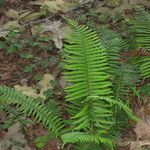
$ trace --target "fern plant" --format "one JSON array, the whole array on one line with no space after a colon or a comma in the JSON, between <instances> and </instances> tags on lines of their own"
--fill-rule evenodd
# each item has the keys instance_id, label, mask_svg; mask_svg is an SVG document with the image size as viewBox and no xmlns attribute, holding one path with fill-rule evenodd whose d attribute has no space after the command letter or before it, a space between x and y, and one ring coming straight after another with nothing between
<instances>
[{"instance_id":1,"label":"fern plant","mask_svg":"<svg viewBox=\"0 0 150 150\"><path fill-rule=\"evenodd\" d=\"M10 88L6 86L0 86L0 103L3 104L17 104L18 109L22 112L29 116L31 115L34 116L35 121L38 122L43 122L43 123L54 135L54 136L58 137L61 133L62 130L64 126L64 124L60 115L55 115L55 113L50 110L47 106L42 103L42 102L27 96L18 91L17 92L14 88Z\"/></svg>"},{"instance_id":2,"label":"fern plant","mask_svg":"<svg viewBox=\"0 0 150 150\"><path fill-rule=\"evenodd\" d=\"M150 51L150 15L149 13L142 10L143 11L139 11L138 16L136 19L131 21L132 26L133 24L133 28L132 32L134 37L134 44L135 48L140 49L140 48L144 49L145 53L145 56L140 56L135 58L135 63L139 68L141 75L144 79L149 78L150 78L150 55L149 57Z\"/></svg>"},{"instance_id":3,"label":"fern plant","mask_svg":"<svg viewBox=\"0 0 150 150\"><path fill-rule=\"evenodd\" d=\"M121 58L120 54L123 49L127 49L128 47L128 43L124 41L122 37L116 32L109 29L101 28L103 29L98 30L98 34L100 38L100 40L102 44L106 50L107 51L108 63L110 67L110 68L109 72L112 77L112 80L114 80L114 78L115 78L117 74L116 71L119 70L120 64L120 62L119 62Z\"/></svg>"},{"instance_id":4,"label":"fern plant","mask_svg":"<svg viewBox=\"0 0 150 150\"><path fill-rule=\"evenodd\" d=\"M94 32L85 26L81 26L77 23L69 19L69 23L73 29L67 39L68 44L64 47L64 67L66 71L65 74L67 81L72 84L66 88L66 94L67 92L66 100L68 103L68 111L70 115L70 121L69 119L70 127L70 132L66 133L61 136L63 140L64 144L67 143L75 143L79 142L83 143L88 142L95 142L96 144L103 143L107 145L113 150L112 141L108 137L108 131L114 126L115 122L115 115L114 108L119 107L123 108L125 112L127 112L130 117L135 119L130 109L120 101L116 100L113 96L113 92L110 88L112 84L110 81L110 75L108 74L109 66L108 62L107 53L95 32Z\"/></svg>"},{"instance_id":5,"label":"fern plant","mask_svg":"<svg viewBox=\"0 0 150 150\"><path fill-rule=\"evenodd\" d=\"M87 27L83 25L78 25L78 23L72 20L68 20L71 30L66 40L67 44L65 46L63 54L64 67L65 71L64 73L68 82L71 84L65 89L66 93L66 100L68 116L69 119L64 121L62 118L60 111L54 111L41 102L36 99L31 98L26 96L12 88L4 86L0 86L0 102L3 104L17 104L18 110L28 115L28 116L33 115L35 119L35 121L39 122L41 121L57 138L61 139L64 145L70 143L77 143L75 144L84 143L93 143L99 146L102 144L106 145L110 149L114 149L112 137L113 135L114 127L117 123L116 118L116 110L121 109L127 114L129 118L137 120L130 109L119 99L115 99L113 90L111 89L112 85L111 80L110 81L111 76L108 71L110 68L107 51L106 50L100 41L96 33L91 30Z\"/></svg>"}]
</instances>

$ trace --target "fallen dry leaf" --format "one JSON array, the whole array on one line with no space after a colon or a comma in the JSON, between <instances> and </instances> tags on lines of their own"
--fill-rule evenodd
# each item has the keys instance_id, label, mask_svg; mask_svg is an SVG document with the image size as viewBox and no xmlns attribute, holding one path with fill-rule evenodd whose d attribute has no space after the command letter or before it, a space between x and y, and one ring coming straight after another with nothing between
<instances>
[{"instance_id":1,"label":"fallen dry leaf","mask_svg":"<svg viewBox=\"0 0 150 150\"><path fill-rule=\"evenodd\" d=\"M19 13L19 17L18 18L19 20L23 20L23 18L24 18L30 14L31 14L31 12L26 10L21 10Z\"/></svg>"},{"instance_id":2,"label":"fallen dry leaf","mask_svg":"<svg viewBox=\"0 0 150 150\"><path fill-rule=\"evenodd\" d=\"M141 122L137 124L135 130L135 134L136 132L137 139L145 140L149 140L150 142L150 124L143 122Z\"/></svg>"},{"instance_id":3,"label":"fallen dry leaf","mask_svg":"<svg viewBox=\"0 0 150 150\"><path fill-rule=\"evenodd\" d=\"M124 0L107 0L106 4L107 2L107 6L114 7L120 6L123 2L124 4Z\"/></svg>"},{"instance_id":4,"label":"fallen dry leaf","mask_svg":"<svg viewBox=\"0 0 150 150\"><path fill-rule=\"evenodd\" d=\"M45 1L46 0L39 0L35 1L31 1L27 4L32 5L37 5L42 6Z\"/></svg>"},{"instance_id":5,"label":"fallen dry leaf","mask_svg":"<svg viewBox=\"0 0 150 150\"><path fill-rule=\"evenodd\" d=\"M4 38L8 35L9 31L3 31L1 28L0 30L0 37L3 37Z\"/></svg>"},{"instance_id":6,"label":"fallen dry leaf","mask_svg":"<svg viewBox=\"0 0 150 150\"><path fill-rule=\"evenodd\" d=\"M51 13L56 13L61 10L61 11L65 11L71 9L73 6L74 8L74 3L68 1L58 0L48 1L50 0L39 0L35 1L32 1L28 3L31 5L37 5L41 6L41 9L45 9L45 8Z\"/></svg>"},{"instance_id":7,"label":"fallen dry leaf","mask_svg":"<svg viewBox=\"0 0 150 150\"><path fill-rule=\"evenodd\" d=\"M130 146L130 150L143 150L142 147L143 146L150 146L150 141L142 141L136 140L138 141L131 142Z\"/></svg>"},{"instance_id":8,"label":"fallen dry leaf","mask_svg":"<svg viewBox=\"0 0 150 150\"><path fill-rule=\"evenodd\" d=\"M15 19L17 19L19 15L18 11L17 11L13 9L9 9L8 11L5 11L5 15L10 18Z\"/></svg>"},{"instance_id":9,"label":"fallen dry leaf","mask_svg":"<svg viewBox=\"0 0 150 150\"><path fill-rule=\"evenodd\" d=\"M21 25L17 22L19 21L11 21L3 25L3 29L8 30L12 30L16 29L21 28Z\"/></svg>"},{"instance_id":10,"label":"fallen dry leaf","mask_svg":"<svg viewBox=\"0 0 150 150\"><path fill-rule=\"evenodd\" d=\"M27 140L26 140L24 135L21 132L21 127L19 123L16 123L12 125L8 130L6 134L6 135L3 140L0 141L0 150L9 150L7 149L12 150L31 150L31 149L27 144ZM19 144L16 144L17 143Z\"/></svg>"},{"instance_id":11,"label":"fallen dry leaf","mask_svg":"<svg viewBox=\"0 0 150 150\"><path fill-rule=\"evenodd\" d=\"M143 122L148 123L150 126L150 103L146 105L140 109L137 113L137 115L141 118Z\"/></svg>"},{"instance_id":12,"label":"fallen dry leaf","mask_svg":"<svg viewBox=\"0 0 150 150\"><path fill-rule=\"evenodd\" d=\"M38 26L33 26L31 29L33 35L34 35L38 33L51 32L52 34L52 40L54 41L55 45L58 49L61 49L63 47L63 43L62 41L63 39L66 35L66 33L68 30L69 29L67 25L62 23L61 20L56 21L52 21L54 22L48 20L47 22L42 24ZM50 35L49 33L48 35Z\"/></svg>"},{"instance_id":13,"label":"fallen dry leaf","mask_svg":"<svg viewBox=\"0 0 150 150\"><path fill-rule=\"evenodd\" d=\"M50 81L54 80L54 77L50 74L44 74L42 79L39 83L39 85L40 95L45 99L46 98L44 94L44 92L48 90L48 89L52 89L52 85L51 85Z\"/></svg>"},{"instance_id":14,"label":"fallen dry leaf","mask_svg":"<svg viewBox=\"0 0 150 150\"><path fill-rule=\"evenodd\" d=\"M44 94L45 90L46 92L47 90L52 88L52 86L50 82L50 81L54 80L54 77L50 74L44 74L42 79L43 80L39 81L38 86L39 87L38 90L40 91L38 95L38 93L36 89L30 86L24 85L23 86L19 85L15 85L14 88L19 91L20 91L24 94L31 97L36 98L41 98L45 100L46 98L46 96Z\"/></svg>"},{"instance_id":15,"label":"fallen dry leaf","mask_svg":"<svg viewBox=\"0 0 150 150\"><path fill-rule=\"evenodd\" d=\"M42 7L48 6L46 7L48 7L48 11L53 13L57 13L58 11L63 9L63 7L65 4L65 2L61 0L51 1L46 0Z\"/></svg>"},{"instance_id":16,"label":"fallen dry leaf","mask_svg":"<svg viewBox=\"0 0 150 150\"><path fill-rule=\"evenodd\" d=\"M34 88L30 86L25 86L27 85L23 86L19 85L15 85L14 88L19 91L20 91L24 94L31 97L36 98L38 98L38 96L37 92Z\"/></svg>"},{"instance_id":17,"label":"fallen dry leaf","mask_svg":"<svg viewBox=\"0 0 150 150\"><path fill-rule=\"evenodd\" d=\"M57 13L60 9L61 11L63 7L65 2L61 0L50 1L48 0L40 0L36 1L32 1L28 3L31 5L38 5L42 7L40 8L47 7L47 10L52 13Z\"/></svg>"},{"instance_id":18,"label":"fallen dry leaf","mask_svg":"<svg viewBox=\"0 0 150 150\"><path fill-rule=\"evenodd\" d=\"M63 77L65 76L61 76L59 82L59 83L64 90L68 85L68 84L65 78Z\"/></svg>"},{"instance_id":19,"label":"fallen dry leaf","mask_svg":"<svg viewBox=\"0 0 150 150\"><path fill-rule=\"evenodd\" d=\"M24 22L28 22L36 20L42 16L45 15L45 12L37 12L35 13L25 14L24 18L23 15L20 19Z\"/></svg>"}]
</instances>

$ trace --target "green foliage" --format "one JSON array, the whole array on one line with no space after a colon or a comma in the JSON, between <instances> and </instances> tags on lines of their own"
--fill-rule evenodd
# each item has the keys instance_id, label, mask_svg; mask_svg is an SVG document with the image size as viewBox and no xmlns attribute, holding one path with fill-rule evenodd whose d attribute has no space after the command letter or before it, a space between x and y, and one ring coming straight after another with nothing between
<instances>
[{"instance_id":1,"label":"green foliage","mask_svg":"<svg viewBox=\"0 0 150 150\"><path fill-rule=\"evenodd\" d=\"M0 100L1 104L17 104L19 111L23 112L24 113L29 116L31 115L34 116L35 121L39 122L41 121L47 128L51 130L53 134L57 137L60 133L61 135L61 131L64 126L63 122L60 116L58 115L56 116L52 111L48 109L46 105L45 105L40 101L37 100L30 97L28 97L24 95L20 92L15 90L15 89L4 86L0 86Z\"/></svg>"},{"instance_id":2,"label":"green foliage","mask_svg":"<svg viewBox=\"0 0 150 150\"><path fill-rule=\"evenodd\" d=\"M31 73L36 66L35 64L31 64L27 66L23 69L24 72Z\"/></svg>"},{"instance_id":3,"label":"green foliage","mask_svg":"<svg viewBox=\"0 0 150 150\"><path fill-rule=\"evenodd\" d=\"M150 83L148 84L147 84L142 87L141 86L140 93L141 93L145 95L150 96Z\"/></svg>"},{"instance_id":4,"label":"green foliage","mask_svg":"<svg viewBox=\"0 0 150 150\"><path fill-rule=\"evenodd\" d=\"M106 147L102 144L86 143L85 144L81 143L83 144L77 144L75 148L75 149L80 150L106 150Z\"/></svg>"},{"instance_id":5,"label":"green foliage","mask_svg":"<svg viewBox=\"0 0 150 150\"><path fill-rule=\"evenodd\" d=\"M115 100L113 96L113 92L110 87L112 85L109 79L111 77L108 73L109 67L106 50L99 40L95 32L91 31L88 27L79 25L75 22L69 19L69 23L72 28L70 35L68 36L67 41L69 44L65 45L64 52L64 67L66 71L65 74L67 81L72 84L65 89L66 93L67 93L66 100L68 103L68 111L70 115L70 133L66 133L61 136L64 144L68 143L72 143L81 142L81 143L90 142L96 143L98 144L102 142L110 147L110 149L113 149L112 142L108 137L109 133L109 129L115 125L115 117L114 112L115 114L114 108L119 106L121 108L133 119L135 119L132 114L131 110L125 105L121 101Z\"/></svg>"},{"instance_id":6,"label":"green foliage","mask_svg":"<svg viewBox=\"0 0 150 150\"><path fill-rule=\"evenodd\" d=\"M39 148L43 148L48 140L48 136L43 135L45 136L40 136L35 139L36 146Z\"/></svg>"},{"instance_id":7,"label":"green foliage","mask_svg":"<svg viewBox=\"0 0 150 150\"><path fill-rule=\"evenodd\" d=\"M20 40L17 40L18 33L14 31L10 31L8 35L7 36L6 41L1 41L0 46L0 47L6 51L6 54L10 55L8 54L14 54L16 52L21 50L24 45L24 42Z\"/></svg>"},{"instance_id":8,"label":"green foliage","mask_svg":"<svg viewBox=\"0 0 150 150\"><path fill-rule=\"evenodd\" d=\"M39 73L35 75L34 78L37 82L38 81L42 80L42 75L43 74Z\"/></svg>"},{"instance_id":9,"label":"green foliage","mask_svg":"<svg viewBox=\"0 0 150 150\"><path fill-rule=\"evenodd\" d=\"M6 117L3 123L2 121L0 127L2 129L7 129L12 126L12 123L13 125L14 121L18 121L22 126L23 127L27 126L30 122L31 124L31 120L27 119L26 120L24 115L23 117L23 114L19 112L15 109L10 106L2 105L0 105L0 112L5 112Z\"/></svg>"},{"instance_id":10,"label":"green foliage","mask_svg":"<svg viewBox=\"0 0 150 150\"><path fill-rule=\"evenodd\" d=\"M0 7L4 5L5 4L5 0L0 0Z\"/></svg>"},{"instance_id":11,"label":"green foliage","mask_svg":"<svg viewBox=\"0 0 150 150\"><path fill-rule=\"evenodd\" d=\"M116 75L114 79L114 83L113 88L115 93L115 97L123 98L128 95L129 95L130 91L132 86L136 84L139 80L139 76L137 71L135 67L130 63L120 63L118 68L115 73L116 73Z\"/></svg>"},{"instance_id":12,"label":"green foliage","mask_svg":"<svg viewBox=\"0 0 150 150\"><path fill-rule=\"evenodd\" d=\"M100 33L102 35L101 42L96 33L91 30L87 27L83 25L78 25L78 23L72 20L67 20L71 28L70 33L66 39L67 44L64 46L63 57L63 61L64 73L67 80L70 84L65 90L66 94L65 98L66 98L68 116L69 120L63 121L60 113L61 112L61 108L56 101L53 101L54 90L48 92L49 94L45 93L48 99L50 99L47 105L36 99L28 97L17 91L12 88L9 88L5 86L0 86L0 100L2 104L17 104L18 110L25 114L34 116L36 122L43 122L44 125L50 129L55 136L62 140L63 145L70 143L74 143L78 145L79 143L86 144L92 143L96 147L101 145L105 146L110 149L114 150L113 138L118 134L115 127L121 127L117 125L123 123L120 120L118 112L124 113L124 119L129 118L134 120L138 120L133 114L129 107L125 104L118 98L122 97L117 95L117 93L121 93L122 90L119 90L128 82L132 81L129 76L132 74L130 66L125 67L116 62L120 57L119 53L122 49L126 47L126 43L116 34L111 32L103 37L104 32ZM118 89L112 88L114 83L113 79L118 79L116 78L120 78L124 83L120 85ZM31 72L34 67L34 63L32 67L26 68L26 72ZM121 68L121 76L116 76L119 72L118 68ZM39 141L39 146L44 146L40 143ZM124 72L128 73L126 76L122 74L126 74ZM116 75L112 75L114 71ZM65 128L65 121L67 128Z\"/></svg>"},{"instance_id":13,"label":"green foliage","mask_svg":"<svg viewBox=\"0 0 150 150\"><path fill-rule=\"evenodd\" d=\"M121 34L120 36L117 32L104 28L102 28L98 30L98 34L100 38L100 40L104 48L106 49L107 53L108 62L110 67L109 72L111 76L112 80L114 80L114 79L118 74L117 72L120 68L120 60L121 58L120 53L123 49L127 49L128 48L128 44L122 39Z\"/></svg>"},{"instance_id":14,"label":"green foliage","mask_svg":"<svg viewBox=\"0 0 150 150\"><path fill-rule=\"evenodd\" d=\"M17 43L12 43L14 44L10 45L10 47L8 47L6 53L8 54L12 54L20 50L21 50L22 46L23 46L22 43L18 42L15 42Z\"/></svg>"},{"instance_id":15,"label":"green foliage","mask_svg":"<svg viewBox=\"0 0 150 150\"><path fill-rule=\"evenodd\" d=\"M73 133L69 133L65 134L62 136L64 144L69 143L76 143L80 142L81 143L92 142L97 144L104 143L108 145L110 149L113 149L113 146L111 141L107 138L103 138L98 135L94 134L91 134L79 132L71 132Z\"/></svg>"},{"instance_id":16,"label":"green foliage","mask_svg":"<svg viewBox=\"0 0 150 150\"><path fill-rule=\"evenodd\" d=\"M133 30L134 40L134 44L135 48L143 48L145 51L146 52L150 53L150 33L149 35L150 31L150 14L145 12L146 11L142 11L141 14L142 17L137 17L137 19L132 21L131 23L133 24ZM148 56L144 55L146 56L141 56L137 57L135 61L137 65L138 66L141 73L141 76L144 78L149 78L150 76L150 58L149 54ZM143 14L145 15L142 15Z\"/></svg>"},{"instance_id":17,"label":"green foliage","mask_svg":"<svg viewBox=\"0 0 150 150\"><path fill-rule=\"evenodd\" d=\"M138 73L136 69L131 63L127 62L121 62L121 54L122 50L130 48L127 42L122 38L120 34L116 32L105 28L102 28L98 30L98 34L100 38L100 40L103 46L106 50L107 52L107 56L110 69L109 68L108 72L111 76L111 80L113 84L112 86L114 93L115 97L124 98L125 95L128 95L129 91L131 86L138 82Z\"/></svg>"},{"instance_id":18,"label":"green foliage","mask_svg":"<svg viewBox=\"0 0 150 150\"><path fill-rule=\"evenodd\" d=\"M21 53L20 56L21 58L28 59L33 58L33 55L28 53Z\"/></svg>"}]
</instances>

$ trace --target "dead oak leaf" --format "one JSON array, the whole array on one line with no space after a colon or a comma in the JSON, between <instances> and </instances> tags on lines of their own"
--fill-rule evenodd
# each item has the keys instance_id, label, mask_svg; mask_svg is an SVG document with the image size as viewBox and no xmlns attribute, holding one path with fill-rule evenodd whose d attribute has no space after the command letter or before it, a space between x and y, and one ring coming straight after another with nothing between
<instances>
[{"instance_id":1,"label":"dead oak leaf","mask_svg":"<svg viewBox=\"0 0 150 150\"><path fill-rule=\"evenodd\" d=\"M46 23L44 23L38 26L34 27L31 28L32 33L33 35L37 33L41 33L41 34L43 33L50 32L52 33L51 37L55 44L55 45L58 49L62 49L63 45L62 39L66 36L66 33L68 30L69 29L68 26L67 26L60 21L62 20L54 21L53 22L48 20L47 19ZM48 35L50 35L49 33Z\"/></svg>"},{"instance_id":2,"label":"dead oak leaf","mask_svg":"<svg viewBox=\"0 0 150 150\"><path fill-rule=\"evenodd\" d=\"M47 0L38 0L36 1L32 1L28 3L31 5L38 5L42 7L40 8L47 8L48 11L52 13L56 13L60 10L62 10L65 5L65 2L62 0L55 0L51 1Z\"/></svg>"}]
</instances>

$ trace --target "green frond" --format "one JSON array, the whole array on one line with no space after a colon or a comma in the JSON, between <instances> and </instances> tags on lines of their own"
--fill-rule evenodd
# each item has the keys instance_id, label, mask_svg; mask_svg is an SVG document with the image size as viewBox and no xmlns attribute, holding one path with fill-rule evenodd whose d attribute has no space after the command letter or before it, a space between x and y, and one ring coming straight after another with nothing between
<instances>
[{"instance_id":1,"label":"green frond","mask_svg":"<svg viewBox=\"0 0 150 150\"><path fill-rule=\"evenodd\" d=\"M109 134L108 131L115 126L115 112L114 108L118 107L124 110L127 115L133 119L135 118L131 111L127 106L120 102L117 103L114 99L114 94L110 87L112 86L110 79L111 77L108 72L109 72L110 68L107 50L99 39L96 33L89 29L88 27L79 25L75 21L69 20L68 21L71 27L71 31L67 38L67 43L64 47L63 55L65 74L67 81L71 84L65 89L66 93L66 100L68 104L68 111L70 115L70 121L69 119L70 127L67 132L61 136L64 144L71 143L85 142L102 143L106 144L109 139L107 136ZM103 137L107 141L102 141Z\"/></svg>"},{"instance_id":2,"label":"green frond","mask_svg":"<svg viewBox=\"0 0 150 150\"><path fill-rule=\"evenodd\" d=\"M121 35L118 35L120 34L116 32L109 29L101 28L98 32L99 37L102 44L106 49L108 52L108 54L117 52L117 53L121 51L123 49L124 49L128 48L128 44L122 39Z\"/></svg>"},{"instance_id":3,"label":"green frond","mask_svg":"<svg viewBox=\"0 0 150 150\"><path fill-rule=\"evenodd\" d=\"M150 78L150 56L141 56L141 58L139 60L139 67L141 74L143 78Z\"/></svg>"},{"instance_id":4,"label":"green frond","mask_svg":"<svg viewBox=\"0 0 150 150\"><path fill-rule=\"evenodd\" d=\"M150 15L148 12L146 15L142 15L142 17L138 18L137 19L132 21L133 27L134 43L135 47L137 48L141 48L145 50L146 52L150 53ZM144 78L150 78L150 57L149 55L147 56L141 56L136 59L137 63L138 63L139 69L141 73L141 76Z\"/></svg>"},{"instance_id":5,"label":"green frond","mask_svg":"<svg viewBox=\"0 0 150 150\"><path fill-rule=\"evenodd\" d=\"M142 21L138 20L134 20L136 21L133 21L134 29L135 43L136 47L141 48L143 48L147 50L150 50L150 41L149 43L150 39L150 20Z\"/></svg>"},{"instance_id":6,"label":"green frond","mask_svg":"<svg viewBox=\"0 0 150 150\"><path fill-rule=\"evenodd\" d=\"M14 89L15 88L10 88L6 86L0 86L0 103L3 104L17 104L18 109L22 112L29 116L31 115L34 116L35 121L38 122L42 122L47 128L51 130L53 134L57 137L61 132L64 126L63 122L60 116L53 113L53 111L49 109L48 108L45 104L40 101L37 100L30 97L28 97L20 92Z\"/></svg>"},{"instance_id":7,"label":"green frond","mask_svg":"<svg viewBox=\"0 0 150 150\"><path fill-rule=\"evenodd\" d=\"M107 138L103 138L98 135L94 134L96 135L93 134L93 135L87 133L77 132L73 132L71 133L67 133L63 135L62 134L62 138L65 146L66 143L91 143L89 142L97 144L103 143L107 145L111 150L113 150L113 145L111 141L112 140L110 140Z\"/></svg>"},{"instance_id":8,"label":"green frond","mask_svg":"<svg viewBox=\"0 0 150 150\"><path fill-rule=\"evenodd\" d=\"M107 130L112 126L114 125L114 120L112 118L113 115L112 104L113 101L109 99L107 102L105 98L94 97L90 97L86 100L84 101L84 105L82 109L80 109L80 112L75 115L75 116L71 118L73 120L71 124L75 126L74 130L81 130L94 132L93 131L94 128L95 132L99 131L100 130L106 131Z\"/></svg>"},{"instance_id":9,"label":"green frond","mask_svg":"<svg viewBox=\"0 0 150 150\"><path fill-rule=\"evenodd\" d=\"M102 112L104 104L102 102L96 103L92 101L90 106L90 101L86 101L87 97L92 96L104 96L111 97L112 90L110 89L111 83L109 80L109 75L106 70L108 70L107 56L105 50L101 44L95 32L91 31L88 27L78 25L75 21L69 20L69 23L72 29L70 34L67 39L67 42L70 44L65 45L64 52L64 67L66 70L65 74L67 81L72 84L65 89L67 94L66 99L68 102L68 110L72 120L72 125L75 126L73 130L80 130L82 129L87 130L91 128L91 124L93 124L93 119L94 113L92 110L96 108L97 111L99 104ZM105 117L112 116L106 113L101 114L101 116ZM97 122L97 126L101 127L100 126L100 122ZM106 122L105 121L101 118L101 122Z\"/></svg>"},{"instance_id":10,"label":"green frond","mask_svg":"<svg viewBox=\"0 0 150 150\"><path fill-rule=\"evenodd\" d=\"M91 31L88 27L77 25L77 23L71 20L69 20L69 22L72 28L71 32L66 41L70 44L65 45L64 52L64 67L67 71L65 72L66 78L68 82L72 82L70 86L66 88L66 92L67 94L66 98L68 101L72 101L82 99L81 102L88 96L93 95L108 95L111 93L111 89L108 87L112 84L108 81L109 77L109 76L106 72L107 68L108 70L107 56L105 51L102 47L98 38L95 32Z\"/></svg>"},{"instance_id":11,"label":"green frond","mask_svg":"<svg viewBox=\"0 0 150 150\"><path fill-rule=\"evenodd\" d=\"M108 29L102 28L99 31L98 29L98 34L102 45L103 45L107 52L108 61L110 68L108 71L111 75L112 76L112 80L114 79L116 75L116 71L119 69L119 65L120 55L121 50L126 49L128 48L128 44L122 39L121 35L118 35L120 34L116 32Z\"/></svg>"},{"instance_id":12,"label":"green frond","mask_svg":"<svg viewBox=\"0 0 150 150\"><path fill-rule=\"evenodd\" d=\"M146 11L144 6L140 5L137 5L135 9L135 13L136 17L135 15L136 20L147 21L149 20L150 22L150 16L149 11Z\"/></svg>"},{"instance_id":13,"label":"green frond","mask_svg":"<svg viewBox=\"0 0 150 150\"><path fill-rule=\"evenodd\" d=\"M11 104L15 104L19 111L29 116L34 116L36 122L42 122L46 127L51 130L56 137L60 137L63 143L63 146L69 143L82 144L87 144L91 143L97 146L104 145L112 150L114 149L112 139L117 134L115 126L118 125L117 115L117 111L121 110L130 118L137 121L137 119L134 115L129 107L120 100L120 96L116 95L115 92L121 94L123 87L131 86L130 85L133 80L130 75L133 73L132 67L129 66L125 67L120 65L118 60L120 57L119 53L126 45L121 38L117 35L113 33L103 35L100 40L95 32L90 29L86 26L82 25L78 25L78 23L72 20L68 19L67 20L71 28L70 33L66 38L67 43L64 47L63 56L64 68L65 72L64 73L66 78L70 85L65 89L66 95L66 103L68 114L69 119L63 122L61 117L59 105L54 101L50 100L48 105L46 105L42 102L36 99L29 97L14 89L6 86L0 86L0 103L9 105ZM138 62L140 62L141 70L144 70L144 78L149 73L149 69L146 69L149 63L147 58L143 58ZM112 90L113 84L112 75L114 80L122 80L122 84L118 86L118 89ZM116 76L118 72L120 73L121 68L121 76ZM127 85L128 81L131 83ZM65 124L67 128L65 130ZM114 73L114 76L111 74ZM126 72L127 74L123 73Z\"/></svg>"},{"instance_id":14,"label":"green frond","mask_svg":"<svg viewBox=\"0 0 150 150\"><path fill-rule=\"evenodd\" d=\"M102 144L88 143L78 143L80 144L76 144L75 149L76 150L106 150L107 148Z\"/></svg>"},{"instance_id":15,"label":"green frond","mask_svg":"<svg viewBox=\"0 0 150 150\"><path fill-rule=\"evenodd\" d=\"M116 70L116 75L114 79L114 83L113 88L115 96L115 97L119 98L123 98L129 94L131 86L135 85L139 80L139 74L136 68L130 63L120 63L118 70Z\"/></svg>"}]
</instances>

